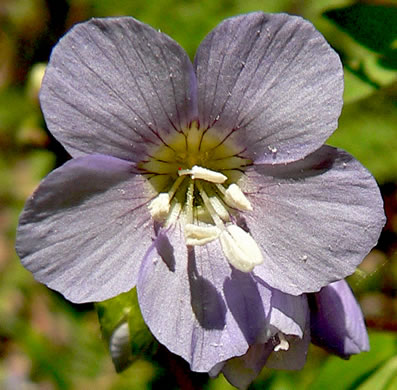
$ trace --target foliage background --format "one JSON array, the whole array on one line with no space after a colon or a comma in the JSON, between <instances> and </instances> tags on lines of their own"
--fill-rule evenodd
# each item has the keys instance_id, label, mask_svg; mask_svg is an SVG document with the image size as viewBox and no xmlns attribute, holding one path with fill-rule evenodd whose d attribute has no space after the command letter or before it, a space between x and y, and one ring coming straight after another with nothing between
<instances>
[{"instance_id":1,"label":"foliage background","mask_svg":"<svg viewBox=\"0 0 397 390\"><path fill-rule=\"evenodd\" d=\"M14 251L14 240L18 217L25 200L48 172L69 158L47 131L41 113L37 97L41 76L52 47L73 24L93 17L131 15L165 32L179 42L193 59L195 50L207 32L226 17L251 11L284 12L301 15L313 22L342 57L345 67L345 104L338 129L328 143L346 149L362 162L374 175L379 182L384 199L388 221L378 245L363 262L358 272L348 280L361 303L370 331L371 351L345 361L329 355L315 347L311 348L305 369L299 372L279 372L265 369L252 387L274 390L295 389L349 389L372 390L397 388L397 130L397 5L395 1L299 0L147 0L0 0L0 388L8 390L31 389L86 389L92 386L98 389L202 388L220 390L232 388L223 377L208 381L205 374L191 374L185 364L160 347L135 357L131 366L121 374L116 374L101 334L94 305L73 305L34 280L30 273L22 268Z\"/></svg>"}]
</instances>

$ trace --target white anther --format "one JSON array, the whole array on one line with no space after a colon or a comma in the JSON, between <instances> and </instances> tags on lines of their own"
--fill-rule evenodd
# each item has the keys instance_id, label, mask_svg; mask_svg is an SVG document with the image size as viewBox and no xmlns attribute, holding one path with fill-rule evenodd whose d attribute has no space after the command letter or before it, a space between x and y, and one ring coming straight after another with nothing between
<instances>
[{"instance_id":1,"label":"white anther","mask_svg":"<svg viewBox=\"0 0 397 390\"><path fill-rule=\"evenodd\" d=\"M227 179L227 177L221 173L216 171L212 171L212 170L195 165L191 169L183 170L179 170L178 172L179 176L186 175L191 175L192 179L201 179L214 183L220 183L218 184L224 183Z\"/></svg>"},{"instance_id":2,"label":"white anther","mask_svg":"<svg viewBox=\"0 0 397 390\"><path fill-rule=\"evenodd\" d=\"M274 351L277 352L281 350L283 351L287 351L289 348L289 344L285 337L283 333L279 332L277 335L279 339L279 344L274 347Z\"/></svg>"},{"instance_id":3,"label":"white anther","mask_svg":"<svg viewBox=\"0 0 397 390\"><path fill-rule=\"evenodd\" d=\"M233 183L226 189L225 194L225 202L230 206L238 209L244 211L252 211L253 209L249 201L242 191L241 190L239 186Z\"/></svg>"},{"instance_id":4,"label":"white anther","mask_svg":"<svg viewBox=\"0 0 397 390\"><path fill-rule=\"evenodd\" d=\"M170 207L170 198L168 193L160 193L157 197L152 200L148 206L149 208L150 213L155 220L162 220L168 215Z\"/></svg>"},{"instance_id":5,"label":"white anther","mask_svg":"<svg viewBox=\"0 0 397 390\"><path fill-rule=\"evenodd\" d=\"M224 254L232 265L239 270L245 272L250 272L257 265L261 264L263 261L263 257L261 251L252 236L236 225L229 225L222 233L220 236L220 240Z\"/></svg>"},{"instance_id":6,"label":"white anther","mask_svg":"<svg viewBox=\"0 0 397 390\"><path fill-rule=\"evenodd\" d=\"M200 226L192 224L186 224L184 228L185 238L186 244L194 246L195 245L204 245L218 238L221 232L219 228L215 226Z\"/></svg>"}]
</instances>

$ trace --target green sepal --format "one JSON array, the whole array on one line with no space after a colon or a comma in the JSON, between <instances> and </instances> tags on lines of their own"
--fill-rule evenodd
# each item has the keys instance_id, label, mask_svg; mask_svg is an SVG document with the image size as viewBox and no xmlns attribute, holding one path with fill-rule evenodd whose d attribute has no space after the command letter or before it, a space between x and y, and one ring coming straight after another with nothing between
<instances>
[{"instance_id":1,"label":"green sepal","mask_svg":"<svg viewBox=\"0 0 397 390\"><path fill-rule=\"evenodd\" d=\"M124 324L128 325L129 336L125 340L129 345L120 346L122 350L118 356L111 355L116 371L120 372L126 369L137 359L143 357L151 359L157 350L158 345L145 323L141 314L137 297L136 289L135 288L130 291L119 295L106 301L100 302L95 304L101 328L102 335L108 346L110 352L112 337L117 329ZM126 329L124 325L123 329Z\"/></svg>"}]
</instances>

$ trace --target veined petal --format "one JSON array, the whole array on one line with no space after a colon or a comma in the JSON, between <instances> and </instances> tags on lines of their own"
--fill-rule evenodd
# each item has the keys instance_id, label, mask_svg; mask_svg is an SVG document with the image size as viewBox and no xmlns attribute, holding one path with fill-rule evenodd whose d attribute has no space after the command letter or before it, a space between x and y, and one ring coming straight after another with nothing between
<instances>
[{"instance_id":1,"label":"veined petal","mask_svg":"<svg viewBox=\"0 0 397 390\"><path fill-rule=\"evenodd\" d=\"M130 17L94 19L74 26L58 43L53 50L42 85L40 99L46 122L51 132L74 157L92 153L101 153L137 162L145 157L145 152L150 145L160 145L164 136L174 131L179 131L196 117L196 81L191 63L185 51L172 39L149 26Z\"/></svg>"},{"instance_id":2,"label":"veined petal","mask_svg":"<svg viewBox=\"0 0 397 390\"><path fill-rule=\"evenodd\" d=\"M223 254L217 239L203 246L186 247L182 226L176 225L166 231L160 230L158 237L143 264L137 285L138 297L143 317L155 337L172 352L181 356L191 364L192 371L209 372L216 364L232 357L244 354L254 340L270 309L270 290L260 287L250 275L231 269Z\"/></svg>"},{"instance_id":3,"label":"veined petal","mask_svg":"<svg viewBox=\"0 0 397 390\"><path fill-rule=\"evenodd\" d=\"M270 165L257 166L247 171L241 187L251 202L254 211L245 213L246 222L251 234L264 253L264 262L252 271L271 286L289 294L298 295L305 292L313 292L330 283L350 275L368 252L376 244L385 220L382 200L375 180L361 164L345 152L325 146L301 161L285 165L270 166Z\"/></svg>"},{"instance_id":4,"label":"veined petal","mask_svg":"<svg viewBox=\"0 0 397 390\"><path fill-rule=\"evenodd\" d=\"M198 96L199 118L201 126L212 128L214 132L221 132L223 136L235 140L236 145L244 145L248 157L258 163L283 163L297 160L318 149L337 127L337 120L341 112L343 87L343 69L338 56L311 23L299 17L285 14L265 14L257 12L228 19L221 23L207 36L198 49L195 60L195 66L198 82Z\"/></svg>"},{"instance_id":5,"label":"veined petal","mask_svg":"<svg viewBox=\"0 0 397 390\"><path fill-rule=\"evenodd\" d=\"M92 155L71 160L48 175L28 201L20 218L16 242L16 249L24 266L31 271L36 279L62 294L68 299L76 303L100 301L113 297L134 287L141 262L151 242L151 220L147 204L151 195L144 185L145 179L133 173L134 164L113 157L98 155Z\"/></svg>"},{"instance_id":6,"label":"veined petal","mask_svg":"<svg viewBox=\"0 0 397 390\"><path fill-rule=\"evenodd\" d=\"M312 342L317 345L326 349L330 352L347 359L350 355L369 350L369 342L363 316L360 308L349 286L345 280L341 280L333 283L325 287L315 294L311 303L311 322Z\"/></svg>"}]
</instances>

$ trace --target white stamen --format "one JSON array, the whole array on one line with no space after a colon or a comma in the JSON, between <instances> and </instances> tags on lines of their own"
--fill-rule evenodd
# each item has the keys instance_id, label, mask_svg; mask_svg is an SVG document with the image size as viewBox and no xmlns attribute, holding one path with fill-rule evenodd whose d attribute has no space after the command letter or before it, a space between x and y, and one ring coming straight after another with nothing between
<instances>
[{"instance_id":1,"label":"white stamen","mask_svg":"<svg viewBox=\"0 0 397 390\"><path fill-rule=\"evenodd\" d=\"M281 350L283 351L287 351L289 348L289 344L285 337L283 333L279 332L277 335L279 339L279 344L274 347L274 351L277 352Z\"/></svg>"},{"instance_id":2,"label":"white stamen","mask_svg":"<svg viewBox=\"0 0 397 390\"><path fill-rule=\"evenodd\" d=\"M209 200L212 206L215 211L220 217L223 221L229 221L230 219L229 214L227 210L224 205L217 196L211 196L210 195Z\"/></svg>"},{"instance_id":3,"label":"white stamen","mask_svg":"<svg viewBox=\"0 0 397 390\"><path fill-rule=\"evenodd\" d=\"M208 212L216 226L221 230L225 229L224 228L224 225L220 217L215 210L212 204L201 183L197 181L197 187L199 191L201 197Z\"/></svg>"},{"instance_id":4,"label":"white stamen","mask_svg":"<svg viewBox=\"0 0 397 390\"><path fill-rule=\"evenodd\" d=\"M181 214L182 207L181 203L178 202L174 202L167 217L165 224L165 226L169 226L173 224L177 221Z\"/></svg>"},{"instance_id":5,"label":"white stamen","mask_svg":"<svg viewBox=\"0 0 397 390\"><path fill-rule=\"evenodd\" d=\"M193 221L193 211L194 191L194 183L192 180L189 185L187 195L185 207L186 213L186 217L187 223L192 223Z\"/></svg>"},{"instance_id":6,"label":"white stamen","mask_svg":"<svg viewBox=\"0 0 397 390\"><path fill-rule=\"evenodd\" d=\"M152 200L148 206L150 212L152 216L155 220L162 220L168 215L170 207L170 198L168 193L160 193L157 197Z\"/></svg>"},{"instance_id":7,"label":"white stamen","mask_svg":"<svg viewBox=\"0 0 397 390\"><path fill-rule=\"evenodd\" d=\"M252 236L236 225L229 225L222 233L220 236L220 240L224 254L232 265L239 270L243 272L250 272L257 265L261 264L264 260L261 251Z\"/></svg>"},{"instance_id":8,"label":"white stamen","mask_svg":"<svg viewBox=\"0 0 397 390\"><path fill-rule=\"evenodd\" d=\"M179 170L178 172L179 176L186 175L191 175L192 179L201 179L214 183L223 183L227 180L226 176L219 172L213 171L212 170L195 165L191 169L183 170Z\"/></svg>"},{"instance_id":9,"label":"white stamen","mask_svg":"<svg viewBox=\"0 0 397 390\"><path fill-rule=\"evenodd\" d=\"M220 229L215 226L200 226L192 224L186 224L184 229L185 235L185 240L187 245L204 245L218 238L220 234Z\"/></svg>"},{"instance_id":10,"label":"white stamen","mask_svg":"<svg viewBox=\"0 0 397 390\"><path fill-rule=\"evenodd\" d=\"M225 192L225 202L230 206L238 209L244 211L252 211L253 209L249 201L242 191L241 190L239 186L233 183L229 186Z\"/></svg>"}]
</instances>

